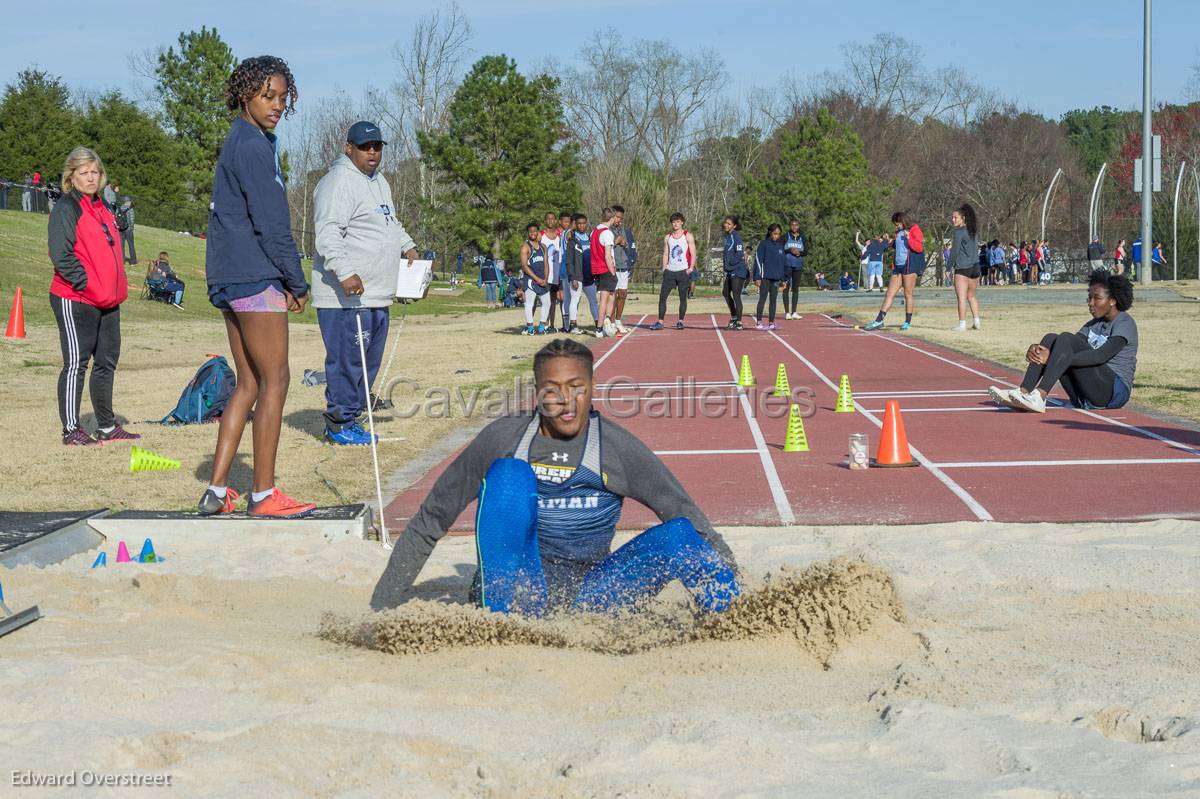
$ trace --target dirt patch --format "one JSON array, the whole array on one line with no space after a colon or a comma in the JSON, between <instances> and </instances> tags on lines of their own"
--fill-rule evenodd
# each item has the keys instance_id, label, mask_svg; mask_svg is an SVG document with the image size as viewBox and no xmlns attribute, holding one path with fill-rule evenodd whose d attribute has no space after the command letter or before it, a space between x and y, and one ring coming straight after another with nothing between
<instances>
[{"instance_id":1,"label":"dirt patch","mask_svg":"<svg viewBox=\"0 0 1200 799\"><path fill-rule=\"evenodd\" d=\"M329 614L324 617L318 636L330 642L402 655L423 654L454 648L522 645L566 649L582 649L605 654L624 655L703 641L739 641L784 637L794 638L801 647L826 666L838 647L869 629L881 617L902 621L905 616L890 575L878 566L864 561L839 558L797 570L785 568L736 601L727 612L715 616L697 614L690 602L658 600L639 612L609 616L567 613L543 620L506 616L467 606L414 601L393 610L358 618Z\"/></svg>"}]
</instances>

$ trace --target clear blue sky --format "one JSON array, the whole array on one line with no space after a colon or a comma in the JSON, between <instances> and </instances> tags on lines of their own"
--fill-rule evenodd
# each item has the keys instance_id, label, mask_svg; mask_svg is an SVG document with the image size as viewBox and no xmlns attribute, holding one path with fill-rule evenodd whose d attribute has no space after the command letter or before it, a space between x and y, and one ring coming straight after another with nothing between
<instances>
[{"instance_id":1,"label":"clear blue sky","mask_svg":"<svg viewBox=\"0 0 1200 799\"><path fill-rule=\"evenodd\" d=\"M1053 117L1073 108L1107 104L1126 108L1141 107L1141 3L1134 0L1009 0L946 2L909 1L905 13L880 0L743 0L734 3L709 0L603 0L593 3L549 3L530 0L460 0L475 29L471 45L476 56L503 51L529 70L552 56L565 60L588 43L594 30L611 25L632 38L669 39L679 46L694 44L717 48L725 60L731 88L775 87L787 72L804 76L840 66L840 44L864 40L889 27L923 47L926 66L961 65L979 81L1024 106ZM6 0L3 12L4 44L0 49L0 79L7 84L19 70L36 63L82 89L130 88L135 82L126 61L131 53L172 43L180 30L215 25L239 58L268 52L288 59L304 98L322 97L340 87L357 98L365 85L385 86L394 72L390 48L433 3L314 0L274 3L222 0L182 3L125 0L117 3ZM1155 4L1155 100L1181 101L1200 47L1200 9L1195 0L1159 0ZM547 15L545 9L570 8Z\"/></svg>"}]
</instances>

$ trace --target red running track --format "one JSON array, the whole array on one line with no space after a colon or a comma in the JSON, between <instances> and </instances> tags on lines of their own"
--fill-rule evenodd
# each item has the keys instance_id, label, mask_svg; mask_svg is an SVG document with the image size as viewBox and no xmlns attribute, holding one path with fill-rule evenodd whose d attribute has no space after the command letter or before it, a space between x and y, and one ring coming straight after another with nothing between
<instances>
[{"instance_id":1,"label":"red running track","mask_svg":"<svg viewBox=\"0 0 1200 799\"><path fill-rule=\"evenodd\" d=\"M617 341L605 340L596 347L596 407L632 431L658 453L716 525L898 524L975 520L1034 522L1141 520L1152 518L1200 518L1200 432L1126 409L1094 411L1052 406L1043 416L996 408L987 397L988 385L1015 385L1020 374L941 347L887 332L869 333L819 314L782 323L779 332L723 330L727 317L695 316L685 330L649 331L644 325ZM877 447L884 404L889 399L899 400L911 448L921 467L851 471L846 466L848 439L851 433L868 433L872 455ZM809 403L805 425L810 452L785 454L786 404L770 396L779 363L785 366L794 395ZM393 501L386 511L389 526L398 529L414 514L445 462ZM629 501L621 518L622 529L640 529L656 522L648 509ZM834 413L839 375L849 374L857 412ZM758 386L742 391L734 385L742 355L748 355ZM473 506L456 521L455 530L471 530Z\"/></svg>"}]
</instances>

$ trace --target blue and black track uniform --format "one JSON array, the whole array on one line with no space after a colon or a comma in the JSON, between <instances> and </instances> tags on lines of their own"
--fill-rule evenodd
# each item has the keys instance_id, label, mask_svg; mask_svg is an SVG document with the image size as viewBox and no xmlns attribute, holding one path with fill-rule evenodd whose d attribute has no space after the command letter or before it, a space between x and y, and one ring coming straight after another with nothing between
<instances>
[{"instance_id":1,"label":"blue and black track uniform","mask_svg":"<svg viewBox=\"0 0 1200 799\"><path fill-rule=\"evenodd\" d=\"M784 245L786 273L789 286L784 292L783 296L785 312L798 312L799 286L804 267L804 258L807 254L807 241L803 232L795 233L788 231Z\"/></svg>"},{"instance_id":2,"label":"blue and black track uniform","mask_svg":"<svg viewBox=\"0 0 1200 799\"><path fill-rule=\"evenodd\" d=\"M583 432L569 441L542 435L537 414L505 416L489 424L442 474L396 544L386 569L374 591L370 605L379 610L402 603L437 542L473 498L477 498L476 535L479 568L471 592L475 603L495 611L516 611L533 615L570 607L593 611L610 611L629 607L661 590L670 580L679 579L705 611L722 611L738 593L732 552L664 464L639 440L623 428L593 411ZM610 553L625 497L647 505L663 522Z\"/></svg>"},{"instance_id":3,"label":"blue and black track uniform","mask_svg":"<svg viewBox=\"0 0 1200 799\"><path fill-rule=\"evenodd\" d=\"M749 270L746 259L743 239L737 229L726 233L724 238L723 263L725 278L722 293L730 312L731 322L739 322L743 314L742 291L749 277Z\"/></svg>"}]
</instances>

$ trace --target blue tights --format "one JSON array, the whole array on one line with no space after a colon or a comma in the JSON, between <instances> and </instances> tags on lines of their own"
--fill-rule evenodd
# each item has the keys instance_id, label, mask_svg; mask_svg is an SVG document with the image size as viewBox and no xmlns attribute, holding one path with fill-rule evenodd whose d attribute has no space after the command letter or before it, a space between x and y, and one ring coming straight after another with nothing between
<instances>
[{"instance_id":1,"label":"blue tights","mask_svg":"<svg viewBox=\"0 0 1200 799\"><path fill-rule=\"evenodd\" d=\"M480 605L493 611L538 616L562 606L593 612L617 612L659 593L671 580L679 579L703 611L723 612L740 592L734 573L684 516L675 518L647 530L596 563L548 560L540 555L537 538L537 480L527 462L505 457L493 462L480 488L476 521L476 536L479 571L476 588Z\"/></svg>"}]
</instances>

